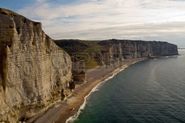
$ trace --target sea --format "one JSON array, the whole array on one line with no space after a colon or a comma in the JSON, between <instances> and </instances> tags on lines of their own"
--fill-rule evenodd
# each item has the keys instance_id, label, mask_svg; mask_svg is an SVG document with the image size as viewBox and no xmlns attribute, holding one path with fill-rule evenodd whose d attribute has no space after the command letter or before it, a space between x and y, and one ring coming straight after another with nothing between
<instances>
[{"instance_id":1,"label":"sea","mask_svg":"<svg viewBox=\"0 0 185 123\"><path fill-rule=\"evenodd\" d=\"M164 57L153 59L148 60L137 63L129 67L125 70L116 75L111 79L105 82L101 85L87 98L85 106L80 111L79 115L73 123L185 123L185 50L179 50L179 56L174 56Z\"/></svg>"}]
</instances>

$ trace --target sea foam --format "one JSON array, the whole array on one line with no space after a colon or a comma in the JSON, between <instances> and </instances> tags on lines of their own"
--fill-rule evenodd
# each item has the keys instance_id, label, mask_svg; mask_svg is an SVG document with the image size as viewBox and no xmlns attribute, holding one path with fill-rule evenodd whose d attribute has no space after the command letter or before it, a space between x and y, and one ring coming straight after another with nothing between
<instances>
[{"instance_id":1,"label":"sea foam","mask_svg":"<svg viewBox=\"0 0 185 123\"><path fill-rule=\"evenodd\" d=\"M66 123L73 123L79 116L81 112L82 112L86 105L89 97L90 97L91 94L99 90L100 87L106 82L114 77L120 72L127 68L129 66L125 65L124 66L115 70L112 75L105 79L94 87L87 96L84 97L84 102L83 103L78 110L78 112L74 115L70 117L66 120Z\"/></svg>"}]
</instances>

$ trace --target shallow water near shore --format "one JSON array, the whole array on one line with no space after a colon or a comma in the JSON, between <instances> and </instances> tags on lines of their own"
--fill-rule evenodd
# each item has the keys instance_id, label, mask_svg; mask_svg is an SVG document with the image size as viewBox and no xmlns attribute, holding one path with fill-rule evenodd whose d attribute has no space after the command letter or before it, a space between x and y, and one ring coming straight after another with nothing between
<instances>
[{"instance_id":1,"label":"shallow water near shore","mask_svg":"<svg viewBox=\"0 0 185 123\"><path fill-rule=\"evenodd\" d=\"M108 80L103 86L99 87L99 90L95 92L88 98L86 106L77 119L74 123L181 123L185 122L185 56L185 52L181 51L179 56L167 57L156 59L149 60L138 63L121 72L116 76L112 79Z\"/></svg>"},{"instance_id":2,"label":"shallow water near shore","mask_svg":"<svg viewBox=\"0 0 185 123\"><path fill-rule=\"evenodd\" d=\"M102 81L93 88L88 95L84 97L84 102L83 103L78 110L78 112L74 115L70 117L66 120L66 123L71 123L75 121L76 121L76 120L80 114L84 109L86 106L87 102L89 98L92 94L93 93L99 90L100 87L104 85L103 84L114 77L118 74L120 74L118 73L124 70L129 66L127 65L125 65L120 68L116 68L118 69L114 70L113 74L104 80Z\"/></svg>"}]
</instances>

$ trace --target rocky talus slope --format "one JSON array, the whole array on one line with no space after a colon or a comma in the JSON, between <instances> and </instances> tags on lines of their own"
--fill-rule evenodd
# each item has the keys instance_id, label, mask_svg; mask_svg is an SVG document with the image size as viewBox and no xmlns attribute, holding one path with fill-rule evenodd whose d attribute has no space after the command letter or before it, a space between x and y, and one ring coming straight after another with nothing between
<instances>
[{"instance_id":1,"label":"rocky talus slope","mask_svg":"<svg viewBox=\"0 0 185 123\"><path fill-rule=\"evenodd\" d=\"M71 70L72 65L70 56L53 42L52 39L43 32L41 27L41 23L32 21L20 15L8 10L4 9L0 9L0 122L7 122L14 123L20 120L24 120L28 117L33 115L37 113L46 107L50 104L55 102L58 100L62 100L69 95L71 91L69 87L72 75Z\"/></svg>"}]
</instances>

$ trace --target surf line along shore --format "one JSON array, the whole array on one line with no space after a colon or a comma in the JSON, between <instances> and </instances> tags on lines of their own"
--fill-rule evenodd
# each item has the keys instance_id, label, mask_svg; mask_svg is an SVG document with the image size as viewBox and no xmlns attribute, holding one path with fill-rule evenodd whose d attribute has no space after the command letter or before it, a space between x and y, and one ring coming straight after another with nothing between
<instances>
[{"instance_id":1,"label":"surf line along shore","mask_svg":"<svg viewBox=\"0 0 185 123\"><path fill-rule=\"evenodd\" d=\"M123 66L111 67L101 67L97 68L87 71L87 82L76 87L73 92L71 96L67 99L66 100L56 104L56 105L49 109L47 111L33 119L31 119L26 123L68 123L75 122L73 121L77 118L81 111L81 109L85 107L86 101L88 96L92 93L94 89L109 79L113 78L114 76L128 67L133 64L137 63L141 61L146 60L146 58L136 58L138 59L133 59L125 60L122 65Z\"/></svg>"}]
</instances>

